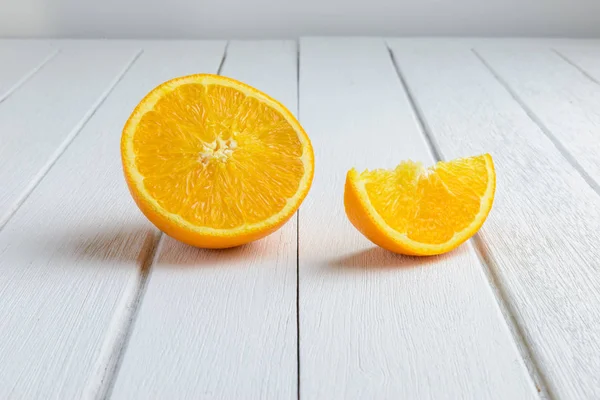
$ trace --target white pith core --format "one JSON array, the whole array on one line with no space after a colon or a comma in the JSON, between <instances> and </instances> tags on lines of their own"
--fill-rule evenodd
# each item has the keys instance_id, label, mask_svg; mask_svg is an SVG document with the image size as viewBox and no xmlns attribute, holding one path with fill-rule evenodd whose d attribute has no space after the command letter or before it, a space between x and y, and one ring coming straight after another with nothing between
<instances>
[{"instance_id":1,"label":"white pith core","mask_svg":"<svg viewBox=\"0 0 600 400\"><path fill-rule=\"evenodd\" d=\"M237 147L237 143L234 138L224 139L218 137L215 141L208 143L203 143L203 150L199 154L198 161L202 163L202 164L206 164L212 160L215 160L221 162L225 162L231 156L233 152Z\"/></svg>"}]
</instances>

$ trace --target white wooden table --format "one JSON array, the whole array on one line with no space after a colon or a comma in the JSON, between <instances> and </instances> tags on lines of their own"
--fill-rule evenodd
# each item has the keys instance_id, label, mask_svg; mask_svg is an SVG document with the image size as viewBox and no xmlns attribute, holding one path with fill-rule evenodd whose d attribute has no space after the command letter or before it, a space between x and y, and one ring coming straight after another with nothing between
<instances>
[{"instance_id":1,"label":"white wooden table","mask_svg":"<svg viewBox=\"0 0 600 400\"><path fill-rule=\"evenodd\" d=\"M531 40L308 38L295 41L0 41L0 399L369 399L600 399L600 41ZM187 247L160 233L141 215L127 192L120 166L119 143L122 126L136 103L155 85L172 77L191 73L218 72L250 83L276 97L296 113L312 139L316 155L316 174L311 192L294 220L266 239L231 251L205 251ZM490 151L496 162L498 186L494 208L478 236L449 255L427 258L399 257L375 247L351 227L343 212L343 184L348 168L392 167L404 158L432 162Z\"/></svg>"}]
</instances>

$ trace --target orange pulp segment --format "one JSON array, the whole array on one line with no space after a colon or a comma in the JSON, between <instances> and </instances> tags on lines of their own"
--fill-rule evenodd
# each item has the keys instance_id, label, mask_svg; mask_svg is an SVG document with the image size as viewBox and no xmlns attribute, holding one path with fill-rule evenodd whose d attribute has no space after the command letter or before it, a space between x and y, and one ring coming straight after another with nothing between
<instances>
[{"instance_id":1,"label":"orange pulp segment","mask_svg":"<svg viewBox=\"0 0 600 400\"><path fill-rule=\"evenodd\" d=\"M434 167L424 168L421 164L410 161L402 162L393 170L376 170L359 173L353 169L348 172L345 187L345 207L348 218L356 228L374 243L393 252L410 255L431 255L445 253L457 247L476 233L487 217L491 209L495 192L495 171L492 157L488 154L478 156L458 159L448 162L439 162Z\"/></svg>"},{"instance_id":2,"label":"orange pulp segment","mask_svg":"<svg viewBox=\"0 0 600 400\"><path fill-rule=\"evenodd\" d=\"M134 110L124 128L121 143L122 162L127 183L135 202L150 221L167 234L181 241L198 247L213 248L233 247L261 238L276 230L292 216L306 196L312 182L314 167L314 157L310 140L294 116L280 103L258 90L238 81L218 75L200 74L173 79L160 85L149 93Z\"/></svg>"}]
</instances>

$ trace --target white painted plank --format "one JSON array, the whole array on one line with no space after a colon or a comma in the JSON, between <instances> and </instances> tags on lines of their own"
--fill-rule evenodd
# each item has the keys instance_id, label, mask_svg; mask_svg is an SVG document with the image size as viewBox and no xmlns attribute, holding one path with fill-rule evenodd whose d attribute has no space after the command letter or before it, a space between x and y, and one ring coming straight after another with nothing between
<instances>
[{"instance_id":1,"label":"white painted plank","mask_svg":"<svg viewBox=\"0 0 600 400\"><path fill-rule=\"evenodd\" d=\"M300 357L301 397L309 399L438 399L444 398L477 399L517 399L537 398L537 394L470 242L446 256L423 258L400 257L375 247L350 225L343 210L343 194L346 171L354 166L360 168L393 167L402 160L411 159L433 164L433 158L419 129L383 41L374 39L334 39L317 38L302 40L300 48L300 118L314 144L317 170L313 187L300 212Z\"/></svg>"},{"instance_id":2,"label":"white painted plank","mask_svg":"<svg viewBox=\"0 0 600 400\"><path fill-rule=\"evenodd\" d=\"M150 398L271 399L293 399L297 393L296 288L296 222L294 218L281 229L264 240L239 248L222 251L210 251L191 248L165 236L150 278L113 394L114 399ZM253 85L280 100L294 113L297 107L296 45L292 42L231 42L222 73Z\"/></svg>"},{"instance_id":3,"label":"white painted plank","mask_svg":"<svg viewBox=\"0 0 600 400\"><path fill-rule=\"evenodd\" d=\"M566 47L570 48L577 47L591 47L600 45L600 39L577 39L555 38L534 38L512 37L495 38L471 37L441 37L437 38L425 37L407 37L401 38L391 37L386 39L391 41L396 45L407 45L416 47L421 46L430 46L433 44L438 47L448 46L453 47L471 48L484 45L505 46L535 46L549 48L561 48Z\"/></svg>"},{"instance_id":4,"label":"white painted plank","mask_svg":"<svg viewBox=\"0 0 600 400\"><path fill-rule=\"evenodd\" d=\"M140 49L129 45L98 43L92 47L87 44L64 44L64 48L39 71L0 104L0 228L4 225L11 215L72 139L108 93Z\"/></svg>"},{"instance_id":5,"label":"white painted plank","mask_svg":"<svg viewBox=\"0 0 600 400\"><path fill-rule=\"evenodd\" d=\"M190 44L143 44L147 48L34 191L0 232L0 370L0 399L76 399L102 397L113 368L143 276L139 272L153 245L155 230L136 208L126 188L120 165L119 144L122 127L137 102L153 87L164 80L185 73L215 70L223 54L224 42L201 42ZM45 98L45 105L55 111L53 118L41 109L30 115L39 116L37 130L62 126L60 119L70 118L76 120L90 110L78 107L76 100L87 98L86 82L79 80L80 88L65 84L63 97L50 83L37 82L46 92L51 88L60 101L53 106L53 98ZM101 72L118 57L132 54L110 51L102 44L77 53L65 53L74 64L89 71L70 71L80 78L91 72ZM40 109L42 103L30 97ZM80 113L72 117L67 111Z\"/></svg>"},{"instance_id":6,"label":"white painted plank","mask_svg":"<svg viewBox=\"0 0 600 400\"><path fill-rule=\"evenodd\" d=\"M489 151L495 159L498 179L495 206L481 232L487 258L526 341L553 398L574 399L595 399L600 397L600 295L600 282L598 271L600 256L600 198L513 99L469 48L438 46L435 42L413 46L408 43L390 41L397 60L442 155L447 159Z\"/></svg>"},{"instance_id":7,"label":"white painted plank","mask_svg":"<svg viewBox=\"0 0 600 400\"><path fill-rule=\"evenodd\" d=\"M558 54L547 48L531 48L527 46L482 46L474 49L499 79L533 117L547 134L574 164L576 164L595 182L594 186L600 190L600 118L600 84L593 81L572 65L567 62Z\"/></svg>"},{"instance_id":8,"label":"white painted plank","mask_svg":"<svg viewBox=\"0 0 600 400\"><path fill-rule=\"evenodd\" d=\"M57 54L58 48L49 41L0 40L0 103L5 100L8 96L31 77L51 59Z\"/></svg>"}]
</instances>

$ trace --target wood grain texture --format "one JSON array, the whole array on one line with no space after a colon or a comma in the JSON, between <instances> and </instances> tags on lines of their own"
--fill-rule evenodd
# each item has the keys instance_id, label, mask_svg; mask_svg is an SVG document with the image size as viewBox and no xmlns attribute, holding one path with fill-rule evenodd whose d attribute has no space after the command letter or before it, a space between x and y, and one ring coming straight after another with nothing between
<instances>
[{"instance_id":1,"label":"wood grain texture","mask_svg":"<svg viewBox=\"0 0 600 400\"><path fill-rule=\"evenodd\" d=\"M126 44L97 42L92 48L87 44L73 42L64 44L59 54L55 57L0 104L0 229L39 180L47 171L89 118L133 60L139 49Z\"/></svg>"},{"instance_id":2,"label":"wood grain texture","mask_svg":"<svg viewBox=\"0 0 600 400\"><path fill-rule=\"evenodd\" d=\"M565 152L566 157L580 168L595 181L595 187L600 188L600 85L593 81L555 52L547 48L514 45L510 46L490 46L476 47L477 54L488 64L490 68L530 113L534 115L534 119L552 140L558 142L557 146Z\"/></svg>"},{"instance_id":3,"label":"wood grain texture","mask_svg":"<svg viewBox=\"0 0 600 400\"><path fill-rule=\"evenodd\" d=\"M317 170L313 187L301 210L299 259L300 265L300 357L301 397L308 399L435 399L445 398L478 399L537 398L537 393L497 305L493 294L470 243L447 255L427 258L401 257L377 248L355 230L347 220L343 207L343 193L346 171L355 165L360 170L365 168L392 167L406 158L432 163L433 158L421 133L383 41L376 39L335 39L315 38L302 40L300 47L300 118L314 144Z\"/></svg>"},{"instance_id":4,"label":"wood grain texture","mask_svg":"<svg viewBox=\"0 0 600 400\"><path fill-rule=\"evenodd\" d=\"M155 263L113 393L113 399L184 398L228 399L294 399L297 393L296 290L296 219L294 218L280 230L263 240L236 249L213 251L192 248L165 236ZM231 42L221 74L247 82L280 100L294 113L297 107L296 48L294 42Z\"/></svg>"},{"instance_id":5,"label":"wood grain texture","mask_svg":"<svg viewBox=\"0 0 600 400\"><path fill-rule=\"evenodd\" d=\"M140 282L140 269L151 251L156 231L136 208L127 190L121 171L119 148L121 130L132 109L149 90L162 81L182 73L215 70L224 49L224 42L190 44L144 44L145 51L16 213L0 233L0 397L4 399L76 399L96 397L102 385L114 346L119 346L117 331L123 330ZM124 62L132 54L131 50L118 50L118 43L109 51L105 44L88 45L84 51L60 53L71 62L58 65L63 69L44 68L46 80L31 80L31 87L17 91L14 104L33 104L38 108L26 115L27 122L22 121L23 114L13 114L35 134L44 130L59 133L58 127L65 125L63 119L76 121L89 111L78 104L88 97L89 83L78 79L61 94L58 85L67 69L80 78L99 73L94 79L104 78L111 66ZM38 100L39 93L54 93L57 97ZM71 63L87 71L76 71ZM52 116L47 108L56 112Z\"/></svg>"},{"instance_id":6,"label":"wood grain texture","mask_svg":"<svg viewBox=\"0 0 600 400\"><path fill-rule=\"evenodd\" d=\"M481 232L485 254L535 359L553 398L570 399L594 399L600 397L600 380L597 373L600 368L600 281L598 272L600 256L600 198L469 48L437 45L433 42L416 46L405 40L397 40L390 43L402 72L440 152L447 159L489 151L494 158L497 170L497 190L494 208Z\"/></svg>"}]
</instances>

